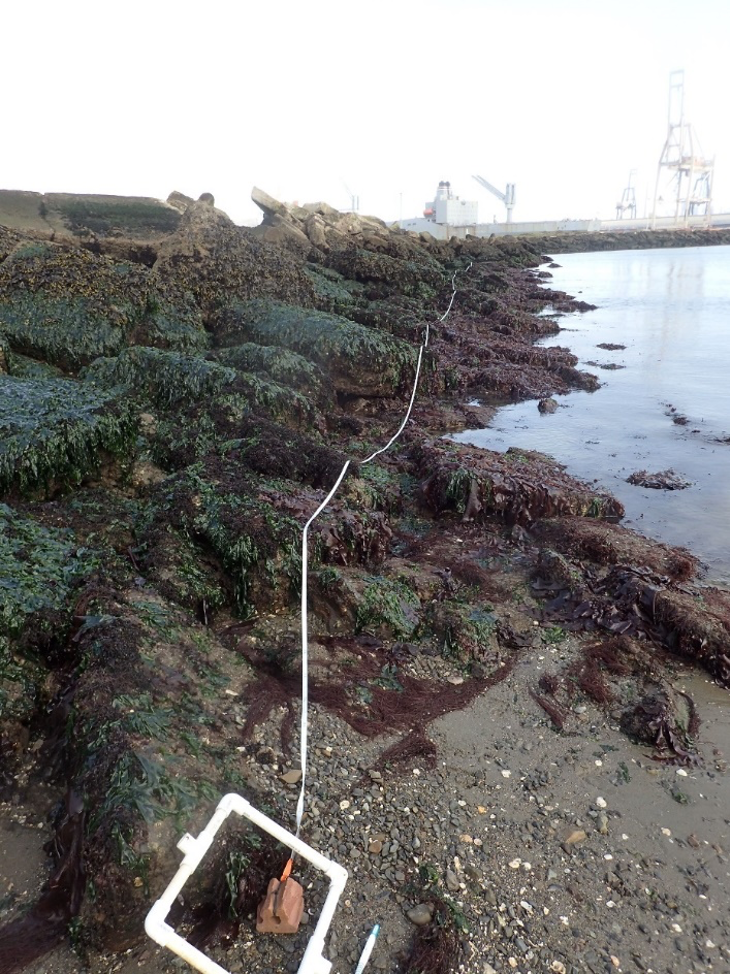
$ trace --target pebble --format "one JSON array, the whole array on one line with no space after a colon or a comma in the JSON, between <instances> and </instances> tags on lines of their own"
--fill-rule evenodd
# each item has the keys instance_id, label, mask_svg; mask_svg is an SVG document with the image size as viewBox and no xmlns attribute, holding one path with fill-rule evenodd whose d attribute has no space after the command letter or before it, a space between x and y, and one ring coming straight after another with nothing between
<instances>
[{"instance_id":1,"label":"pebble","mask_svg":"<svg viewBox=\"0 0 730 974\"><path fill-rule=\"evenodd\" d=\"M424 926L431 922L433 916L434 906L432 903L421 903L409 910L406 914L409 920L417 926Z\"/></svg>"},{"instance_id":2,"label":"pebble","mask_svg":"<svg viewBox=\"0 0 730 974\"><path fill-rule=\"evenodd\" d=\"M457 892L460 888L460 882L458 877L454 871L450 869L446 869L445 880L447 888L450 892Z\"/></svg>"}]
</instances>

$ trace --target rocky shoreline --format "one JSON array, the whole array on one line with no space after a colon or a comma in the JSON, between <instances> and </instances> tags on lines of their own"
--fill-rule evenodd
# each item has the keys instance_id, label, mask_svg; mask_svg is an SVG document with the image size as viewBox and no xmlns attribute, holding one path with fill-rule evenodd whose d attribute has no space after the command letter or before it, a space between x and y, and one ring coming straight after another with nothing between
<instances>
[{"instance_id":1,"label":"rocky shoreline","mask_svg":"<svg viewBox=\"0 0 730 974\"><path fill-rule=\"evenodd\" d=\"M574 480L550 456L514 450L502 455L449 443L442 434L486 419L500 403L599 386L566 349L535 347L534 340L559 328L543 311L591 307L545 287L548 240L507 239L440 242L318 204L291 208L256 190L265 223L254 231L235 227L207 195L196 202L173 193L174 227L114 225L108 208L72 231L0 228L0 592L0 972L177 970L143 935L143 917L179 865L178 836L201 829L222 793L238 791L291 828L296 797L301 529L350 458L348 477L312 532L310 561L312 752L304 839L345 865L351 875L327 950L336 970L350 970L374 921L384 928L370 963L379 970L408 972L720 971L728 962L726 768L718 729L697 702L695 665L724 688L730 683L730 594L702 584L694 557L621 528L618 501ZM173 918L230 971L296 971L312 920L291 938L256 936L249 916L283 856L249 829L233 829ZM390 439L403 420L426 327L430 335L412 417L399 441L372 465L361 462ZM308 916L324 895L316 876L303 871Z\"/></svg>"}]
</instances>

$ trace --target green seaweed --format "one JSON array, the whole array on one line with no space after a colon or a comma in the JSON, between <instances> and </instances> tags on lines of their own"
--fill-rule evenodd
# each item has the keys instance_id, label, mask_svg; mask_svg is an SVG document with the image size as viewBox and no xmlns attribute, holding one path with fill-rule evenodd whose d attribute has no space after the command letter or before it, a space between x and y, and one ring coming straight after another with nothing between
<instances>
[{"instance_id":1,"label":"green seaweed","mask_svg":"<svg viewBox=\"0 0 730 974\"><path fill-rule=\"evenodd\" d=\"M345 313L362 298L364 287L362 283L348 279L334 269L316 264L306 264L304 268L304 273L312 283L319 307L323 310L336 313Z\"/></svg>"},{"instance_id":2,"label":"green seaweed","mask_svg":"<svg viewBox=\"0 0 730 974\"><path fill-rule=\"evenodd\" d=\"M51 484L63 486L76 484L97 471L108 456L123 459L129 455L136 436L136 419L129 404L120 399L117 390L100 390L66 379L25 379L0 375L0 490L16 489L23 492L33 489L47 489Z\"/></svg>"},{"instance_id":3,"label":"green seaweed","mask_svg":"<svg viewBox=\"0 0 730 974\"><path fill-rule=\"evenodd\" d=\"M215 350L211 355L219 362L243 372L263 373L275 382L299 390L316 397L320 393L324 377L320 369L301 355L286 349L250 343Z\"/></svg>"},{"instance_id":4,"label":"green seaweed","mask_svg":"<svg viewBox=\"0 0 730 974\"><path fill-rule=\"evenodd\" d=\"M28 625L32 619L49 633L58 631L62 617L69 612L73 594L82 579L93 571L98 563L98 554L87 548L81 547L71 530L48 528L0 503L0 718L27 718L33 711L45 670L31 648L21 650L17 644L21 636L26 643L33 643L33 634Z\"/></svg>"},{"instance_id":5,"label":"green seaweed","mask_svg":"<svg viewBox=\"0 0 730 974\"><path fill-rule=\"evenodd\" d=\"M367 580L367 585L362 602L358 607L356 617L356 632L367 630L385 628L396 638L405 639L412 637L418 624L420 603L418 598L409 586L402 582L379 576L370 576Z\"/></svg>"},{"instance_id":6,"label":"green seaweed","mask_svg":"<svg viewBox=\"0 0 730 974\"><path fill-rule=\"evenodd\" d=\"M199 463L171 479L157 496L146 527L141 526L141 538L158 538L160 517L164 520L166 529L182 533L182 538L214 553L230 579L237 611L245 618L256 613L256 589L263 579L275 587L282 575L288 576L294 584L298 583L295 553L299 544L301 529L294 519L278 511L261 493L256 483L238 480L235 493L229 492ZM185 559L189 566L196 565L197 571L188 574L194 593L202 598L207 591L221 593L215 582L215 575L204 571L202 558L195 559L189 550ZM161 550L157 539L150 551L153 564L170 553ZM173 549L175 559L182 560L183 549L176 545Z\"/></svg>"},{"instance_id":7,"label":"green seaweed","mask_svg":"<svg viewBox=\"0 0 730 974\"><path fill-rule=\"evenodd\" d=\"M132 389L138 397L160 407L169 407L215 395L235 380L237 374L234 370L196 356L186 355L177 352L147 347L132 347L124 350L115 358L100 358L82 372L81 377L87 382L108 387L123 386Z\"/></svg>"},{"instance_id":8,"label":"green seaweed","mask_svg":"<svg viewBox=\"0 0 730 974\"><path fill-rule=\"evenodd\" d=\"M218 326L220 344L233 345L245 341L257 342L264 345L279 346L295 351L321 366L338 386L345 386L347 391L367 395L391 395L407 379L412 381L416 360L416 350L404 341L339 316L263 299L232 303L221 314Z\"/></svg>"},{"instance_id":9,"label":"green seaweed","mask_svg":"<svg viewBox=\"0 0 730 974\"><path fill-rule=\"evenodd\" d=\"M116 355L128 344L147 344L186 350L204 348L208 341L199 311L185 292L162 282L153 271L141 265L119 262L81 250L71 251L50 245L33 245L15 250L0 266L0 326L14 351L58 365L71 372L99 357Z\"/></svg>"}]
</instances>

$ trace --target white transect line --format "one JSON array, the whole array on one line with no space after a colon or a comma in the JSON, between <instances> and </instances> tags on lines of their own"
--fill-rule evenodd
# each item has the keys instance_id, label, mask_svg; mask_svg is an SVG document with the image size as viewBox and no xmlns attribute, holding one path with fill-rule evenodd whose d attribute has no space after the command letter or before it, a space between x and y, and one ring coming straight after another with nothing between
<instances>
[{"instance_id":1,"label":"white transect line","mask_svg":"<svg viewBox=\"0 0 730 974\"><path fill-rule=\"evenodd\" d=\"M366 459L361 461L361 466L369 463L379 455L387 451L394 442L398 439L405 427L410 417L416 394L422 361L423 352L426 345L424 343L419 350L415 379L412 392L406 414L398 430L388 442L385 446L376 451Z\"/></svg>"},{"instance_id":2,"label":"white transect line","mask_svg":"<svg viewBox=\"0 0 730 974\"><path fill-rule=\"evenodd\" d=\"M329 493L306 523L303 530L302 547L301 594L302 701L301 705L300 740L301 785L296 808L296 827L295 836L299 838L303 816L307 773L308 745L308 707L309 701L308 670L308 531L311 525L327 506L335 494L343 479L351 461L347 460ZM402 433L410 417L417 391L424 349L428 346L430 335L430 323L427 322L424 340L419 350L416 372L412 391L405 417L398 430L386 445L361 462L362 465L369 463L377 456L387 451ZM446 312L438 319L440 324L450 314L457 291L456 284L457 269L452 276L452 293ZM464 272L468 272L472 266L471 261Z\"/></svg>"},{"instance_id":3,"label":"white transect line","mask_svg":"<svg viewBox=\"0 0 730 974\"><path fill-rule=\"evenodd\" d=\"M301 610L302 679L301 728L300 738L301 784L296 810L296 837L299 838L303 814L307 766L308 734L308 580L308 528L330 502L342 481L351 461L347 459L335 483L326 497L307 522L303 530L302 551Z\"/></svg>"}]
</instances>

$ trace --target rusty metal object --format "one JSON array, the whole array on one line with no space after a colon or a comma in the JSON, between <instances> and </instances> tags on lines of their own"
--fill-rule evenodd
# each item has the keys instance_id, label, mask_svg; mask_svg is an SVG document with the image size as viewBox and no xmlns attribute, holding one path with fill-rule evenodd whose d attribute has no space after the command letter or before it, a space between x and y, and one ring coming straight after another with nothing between
<instances>
[{"instance_id":1,"label":"rusty metal object","mask_svg":"<svg viewBox=\"0 0 730 974\"><path fill-rule=\"evenodd\" d=\"M256 928L258 932L265 933L292 934L297 932L301 919L304 907L302 886L290 877L281 882L276 879L271 879L269 883L266 896L258 907Z\"/></svg>"}]
</instances>

